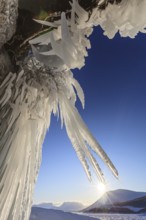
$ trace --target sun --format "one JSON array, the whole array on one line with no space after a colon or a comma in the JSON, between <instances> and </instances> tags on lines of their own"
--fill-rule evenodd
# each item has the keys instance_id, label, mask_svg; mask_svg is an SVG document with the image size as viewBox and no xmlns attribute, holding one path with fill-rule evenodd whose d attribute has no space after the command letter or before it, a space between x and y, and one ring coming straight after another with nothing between
<instances>
[{"instance_id":1,"label":"sun","mask_svg":"<svg viewBox=\"0 0 146 220\"><path fill-rule=\"evenodd\" d=\"M97 188L99 192L101 195L105 193L106 191L106 185L103 183L99 183L97 186Z\"/></svg>"}]
</instances>

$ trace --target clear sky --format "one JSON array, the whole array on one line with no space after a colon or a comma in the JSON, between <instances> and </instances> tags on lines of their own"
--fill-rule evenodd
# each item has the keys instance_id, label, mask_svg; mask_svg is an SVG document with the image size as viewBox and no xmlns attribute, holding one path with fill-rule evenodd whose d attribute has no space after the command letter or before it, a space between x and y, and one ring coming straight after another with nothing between
<instances>
[{"instance_id":1,"label":"clear sky","mask_svg":"<svg viewBox=\"0 0 146 220\"><path fill-rule=\"evenodd\" d=\"M89 55L86 60L86 66L79 71L74 71L74 75L81 85L85 94L85 110L82 110L80 103L77 103L77 107L88 127L110 157L117 168L119 172L119 180L115 179L103 163L98 159L106 177L108 190L112 190L120 188L138 191L146 191L146 35L139 34L135 39L123 38L117 35L113 40L109 40L107 37L103 36L102 32L100 28L96 28L90 39L91 39L92 48L89 52ZM53 115L51 126L44 142L42 163L34 196L34 203L48 202L59 203L66 201L80 201L86 204L90 204L96 201L100 195L98 188L98 181L95 177L93 171L93 182L89 182L83 169L66 134L65 128L61 130L60 122Z\"/></svg>"}]
</instances>

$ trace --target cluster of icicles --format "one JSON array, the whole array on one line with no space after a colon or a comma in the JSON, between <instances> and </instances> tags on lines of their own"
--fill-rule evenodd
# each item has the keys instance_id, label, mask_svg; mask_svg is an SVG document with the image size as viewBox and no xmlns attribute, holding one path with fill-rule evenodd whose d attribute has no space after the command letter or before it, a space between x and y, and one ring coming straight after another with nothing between
<instances>
[{"instance_id":1,"label":"cluster of icicles","mask_svg":"<svg viewBox=\"0 0 146 220\"><path fill-rule=\"evenodd\" d=\"M70 70L55 71L37 61L35 58L30 58L26 66L17 74L9 73L1 85L0 90L1 104L1 111L2 123L0 136L1 140L0 169L0 175L1 179L0 184L0 212L1 214L0 219L14 219L12 220L28 219L32 202L32 195L34 186L40 166L42 145L46 132L50 125L51 113L60 116L62 127L64 123L65 125L67 133L76 152L87 174L90 180L91 176L86 159L87 158L92 166L93 166L101 182L104 182L104 176L91 151L88 146L88 143L90 145L92 150L96 152L110 168L116 176L118 175L116 170L111 161L91 134L81 118L75 106L76 98L76 93L84 107L84 95L80 86L73 76Z\"/></svg>"},{"instance_id":2,"label":"cluster of icicles","mask_svg":"<svg viewBox=\"0 0 146 220\"><path fill-rule=\"evenodd\" d=\"M90 42L87 37L91 34L94 25L100 25L104 30L105 35L111 38L119 31L122 36L128 36L133 37L140 31L145 32L145 15L146 1L140 0L138 4L136 0L124 0L118 5L110 5L103 11L99 11L98 8L94 9L91 16L80 6L76 0L73 0L70 20L67 21L65 13L61 13L61 20L53 23L46 21L36 21L44 25L55 28L53 30L29 41L32 48L33 55L28 58L27 62L19 73L9 73L0 86L0 97L1 119L0 140L1 138L0 149L0 220L28 220L30 213L32 201L32 195L41 161L41 154L42 145L46 132L50 125L51 112L60 117L62 126L65 125L68 136L84 168L89 179L91 179L88 162L92 165L100 181L105 182L104 176L97 162L92 153L93 150L105 163L117 178L118 172L106 154L87 128L76 108L75 103L78 96L84 108L84 94L79 84L74 78L70 69L80 68L85 65L85 56L88 56L87 51L90 47ZM98 3L100 4L103 2L103 0Z\"/></svg>"}]
</instances>

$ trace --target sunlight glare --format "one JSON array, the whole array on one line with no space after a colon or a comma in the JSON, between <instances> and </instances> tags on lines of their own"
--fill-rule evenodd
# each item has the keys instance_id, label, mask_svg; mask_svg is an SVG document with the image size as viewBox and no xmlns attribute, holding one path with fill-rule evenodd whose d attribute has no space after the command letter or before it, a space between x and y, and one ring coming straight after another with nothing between
<instances>
[{"instance_id":1,"label":"sunlight glare","mask_svg":"<svg viewBox=\"0 0 146 220\"><path fill-rule=\"evenodd\" d=\"M99 183L97 186L97 188L101 195L105 193L106 191L106 185L103 183Z\"/></svg>"}]
</instances>

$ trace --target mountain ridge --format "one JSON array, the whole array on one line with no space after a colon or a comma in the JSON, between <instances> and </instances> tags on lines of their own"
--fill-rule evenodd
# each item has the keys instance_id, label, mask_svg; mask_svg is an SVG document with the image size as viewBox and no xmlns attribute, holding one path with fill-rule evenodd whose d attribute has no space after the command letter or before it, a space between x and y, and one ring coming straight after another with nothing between
<instances>
[{"instance_id":1,"label":"mountain ridge","mask_svg":"<svg viewBox=\"0 0 146 220\"><path fill-rule=\"evenodd\" d=\"M48 209L59 210L67 212L77 212L85 208L85 205L81 204L83 203L77 202L65 202L60 205L59 206L52 203L43 203L35 205L32 206L35 207L36 207Z\"/></svg>"},{"instance_id":2,"label":"mountain ridge","mask_svg":"<svg viewBox=\"0 0 146 220\"><path fill-rule=\"evenodd\" d=\"M146 208L146 192L139 192L130 190L118 189L116 190L109 191L105 193L104 194L104 195L100 197L97 201L88 207L83 210L83 212L94 212L98 213L101 212L106 212L111 213L109 212L118 213L134 213L145 212Z\"/></svg>"}]
</instances>

